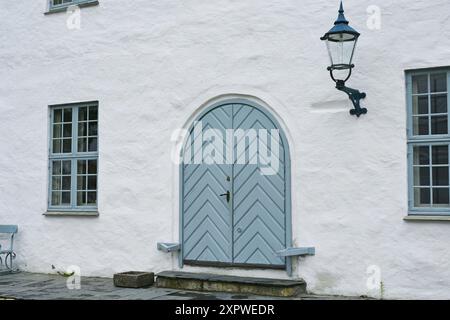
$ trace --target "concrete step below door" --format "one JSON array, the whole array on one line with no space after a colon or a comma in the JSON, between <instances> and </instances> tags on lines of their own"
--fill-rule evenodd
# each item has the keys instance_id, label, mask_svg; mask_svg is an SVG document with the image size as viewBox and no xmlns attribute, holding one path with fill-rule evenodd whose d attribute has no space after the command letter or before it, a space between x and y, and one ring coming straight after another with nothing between
<instances>
[{"instance_id":1,"label":"concrete step below door","mask_svg":"<svg viewBox=\"0 0 450 320\"><path fill-rule=\"evenodd\" d=\"M242 277L234 276L229 276L201 273L196 273L172 271L164 271L156 274L156 286L163 288L168 288L184 290L188 290L212 292L224 292L281 297L291 297L301 295L306 293L306 283L303 279L293 280L286 280L263 278Z\"/></svg>"}]
</instances>

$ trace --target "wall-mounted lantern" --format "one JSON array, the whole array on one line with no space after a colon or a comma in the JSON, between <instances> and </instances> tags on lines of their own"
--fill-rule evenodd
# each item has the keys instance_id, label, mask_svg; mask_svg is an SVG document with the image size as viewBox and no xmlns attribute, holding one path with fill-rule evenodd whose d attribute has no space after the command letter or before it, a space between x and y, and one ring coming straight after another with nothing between
<instances>
[{"instance_id":1,"label":"wall-mounted lantern","mask_svg":"<svg viewBox=\"0 0 450 320\"><path fill-rule=\"evenodd\" d=\"M338 18L334 23L334 27L329 30L321 39L326 42L331 64L327 69L330 71L330 75L332 79L336 84L337 89L346 93L349 97L353 104L354 109L350 110L350 114L358 117L362 114L366 114L368 109L360 107L360 100L366 97L365 93L345 86L345 82L350 78L354 65L352 61L357 41L360 34L350 26L344 15L344 11L342 2L341 0ZM346 76L339 80L333 72L336 70L347 71Z\"/></svg>"}]
</instances>

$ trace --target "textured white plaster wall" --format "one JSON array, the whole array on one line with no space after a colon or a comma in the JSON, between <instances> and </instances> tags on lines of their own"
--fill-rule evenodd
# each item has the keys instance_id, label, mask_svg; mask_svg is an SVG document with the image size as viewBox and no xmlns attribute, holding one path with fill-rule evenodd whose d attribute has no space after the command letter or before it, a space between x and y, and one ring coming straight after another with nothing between
<instances>
[{"instance_id":1,"label":"textured white plaster wall","mask_svg":"<svg viewBox=\"0 0 450 320\"><path fill-rule=\"evenodd\" d=\"M450 298L450 225L446 223L407 223L402 220L407 213L406 147L404 69L450 65L450 3L446 0L421 1L387 0L382 2L345 0L346 14L352 25L362 33L355 59L356 68L349 85L366 91L369 113L358 120L347 114L350 104L345 95L334 88L326 70L328 56L319 38L336 18L338 1L178 0L100 0L100 6L81 9L81 30L67 30L65 13L44 15L46 0L25 0L11 3L0 2L0 224L19 224L17 247L21 269L35 272L52 272L51 265L62 268L75 264L80 266L83 275L110 276L115 272L134 269L158 271L177 268L177 258L156 251L156 241L178 240L178 172L170 160L172 130L182 126L206 102L220 95L235 94L255 96L270 106L285 125L291 144L293 172L293 227L295 245L316 247L317 255L296 262L295 276L304 278L312 292L335 294L378 294L368 291L366 268L374 264L381 268L385 298ZM47 193L48 104L100 100L99 218L66 218L45 217ZM211 271L234 274L286 277L283 271L185 268L189 270ZM368 30L366 8L374 3L382 9L382 30Z\"/></svg>"}]
</instances>

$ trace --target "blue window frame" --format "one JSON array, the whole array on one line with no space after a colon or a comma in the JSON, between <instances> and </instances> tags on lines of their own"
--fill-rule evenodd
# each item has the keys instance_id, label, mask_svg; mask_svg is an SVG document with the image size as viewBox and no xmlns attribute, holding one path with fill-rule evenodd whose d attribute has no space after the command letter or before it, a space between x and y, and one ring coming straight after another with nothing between
<instances>
[{"instance_id":1,"label":"blue window frame","mask_svg":"<svg viewBox=\"0 0 450 320\"><path fill-rule=\"evenodd\" d=\"M81 103L50 106L50 120L49 161L49 188L48 207L49 211L97 211L98 143L98 102Z\"/></svg>"},{"instance_id":2,"label":"blue window frame","mask_svg":"<svg viewBox=\"0 0 450 320\"><path fill-rule=\"evenodd\" d=\"M93 5L98 4L98 0L49 0L49 9L50 11L68 7L72 5L84 5L91 4Z\"/></svg>"},{"instance_id":3,"label":"blue window frame","mask_svg":"<svg viewBox=\"0 0 450 320\"><path fill-rule=\"evenodd\" d=\"M409 71L406 73L408 118L407 123L408 155L409 215L450 215L450 181L449 170L450 148L450 123L449 118L450 94L450 68L437 68L433 69Z\"/></svg>"}]
</instances>

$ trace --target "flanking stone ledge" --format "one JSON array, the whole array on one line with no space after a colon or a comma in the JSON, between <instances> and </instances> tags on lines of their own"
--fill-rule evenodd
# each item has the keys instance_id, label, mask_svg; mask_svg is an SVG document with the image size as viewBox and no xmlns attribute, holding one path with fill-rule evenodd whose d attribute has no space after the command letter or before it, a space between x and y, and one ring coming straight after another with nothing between
<instances>
[{"instance_id":1,"label":"flanking stone ledge","mask_svg":"<svg viewBox=\"0 0 450 320\"><path fill-rule=\"evenodd\" d=\"M403 220L408 221L421 221L425 222L442 221L450 221L450 216L441 216L423 215L408 215L403 218Z\"/></svg>"},{"instance_id":2,"label":"flanking stone ledge","mask_svg":"<svg viewBox=\"0 0 450 320\"><path fill-rule=\"evenodd\" d=\"M45 216L52 217L98 217L100 212L96 211L48 211L42 214Z\"/></svg>"}]
</instances>

